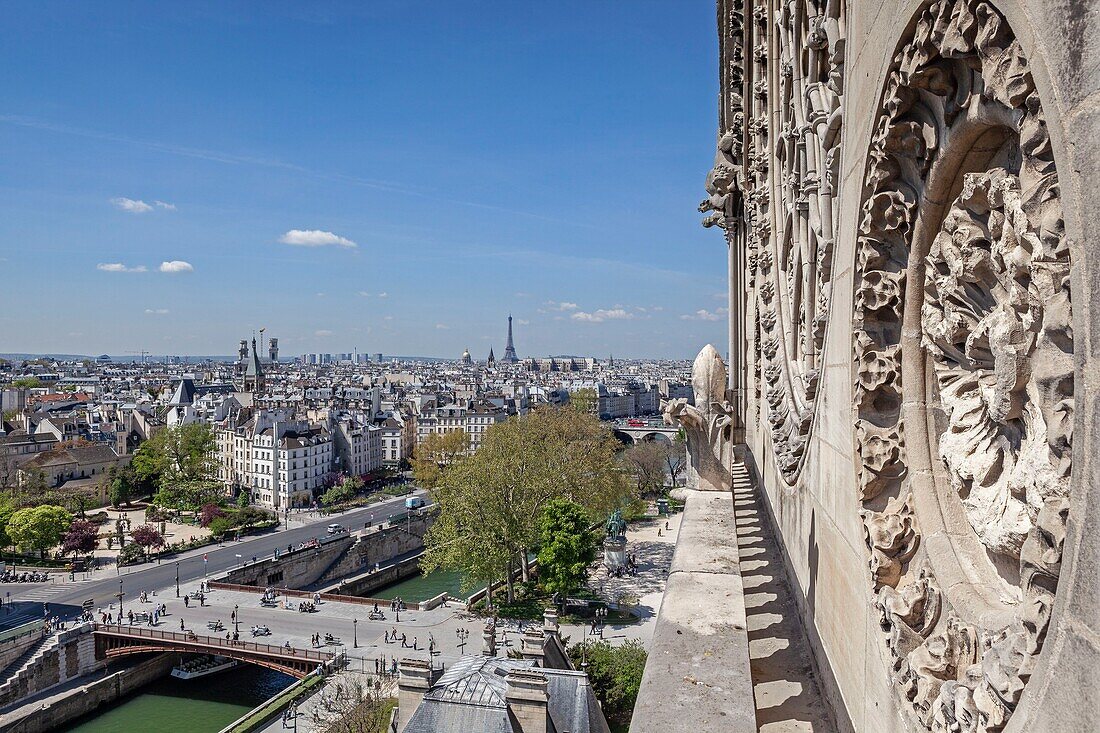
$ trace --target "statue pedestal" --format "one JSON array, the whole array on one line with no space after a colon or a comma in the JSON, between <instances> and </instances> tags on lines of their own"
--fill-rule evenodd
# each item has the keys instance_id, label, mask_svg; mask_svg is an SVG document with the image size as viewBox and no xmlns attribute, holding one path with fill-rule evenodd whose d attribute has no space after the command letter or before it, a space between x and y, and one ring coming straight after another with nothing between
<instances>
[{"instance_id":1,"label":"statue pedestal","mask_svg":"<svg viewBox=\"0 0 1100 733\"><path fill-rule=\"evenodd\" d=\"M626 539L622 536L617 537L607 537L604 541L603 545L604 549L604 564L611 570L627 565L626 554Z\"/></svg>"}]
</instances>

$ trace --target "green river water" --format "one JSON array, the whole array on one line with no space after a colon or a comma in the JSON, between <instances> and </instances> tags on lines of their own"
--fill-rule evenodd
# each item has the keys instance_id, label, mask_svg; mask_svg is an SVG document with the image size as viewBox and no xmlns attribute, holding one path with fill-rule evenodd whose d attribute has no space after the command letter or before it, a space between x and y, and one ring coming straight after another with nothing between
<instances>
[{"instance_id":1,"label":"green river water","mask_svg":"<svg viewBox=\"0 0 1100 733\"><path fill-rule=\"evenodd\" d=\"M293 679L286 675L245 663L225 672L192 680L182 680L166 677L115 703L72 723L66 730L75 733L215 733L293 683Z\"/></svg>"},{"instance_id":2,"label":"green river water","mask_svg":"<svg viewBox=\"0 0 1100 733\"><path fill-rule=\"evenodd\" d=\"M407 602L419 602L428 600L445 592L457 597L464 596L460 593L461 579L461 574L457 572L436 571L425 575L419 574L405 580L370 593L371 597L389 600L398 597Z\"/></svg>"}]
</instances>

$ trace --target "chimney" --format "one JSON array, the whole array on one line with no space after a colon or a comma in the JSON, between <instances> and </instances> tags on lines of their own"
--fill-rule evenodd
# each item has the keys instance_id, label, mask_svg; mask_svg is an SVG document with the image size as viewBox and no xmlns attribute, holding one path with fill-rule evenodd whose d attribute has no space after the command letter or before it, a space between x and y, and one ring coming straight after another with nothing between
<instances>
[{"instance_id":1,"label":"chimney","mask_svg":"<svg viewBox=\"0 0 1100 733\"><path fill-rule=\"evenodd\" d=\"M496 648L495 625L491 620L485 624L483 631L483 636L482 655L491 657L495 657L497 652Z\"/></svg>"},{"instance_id":2,"label":"chimney","mask_svg":"<svg viewBox=\"0 0 1100 733\"><path fill-rule=\"evenodd\" d=\"M552 607L544 609L543 622L543 631L546 636L558 637L559 631L559 624L557 610Z\"/></svg>"},{"instance_id":3,"label":"chimney","mask_svg":"<svg viewBox=\"0 0 1100 733\"><path fill-rule=\"evenodd\" d=\"M544 667L544 652L545 637L542 629L531 626L524 633L521 640L521 650L523 659L533 661L536 666Z\"/></svg>"},{"instance_id":4,"label":"chimney","mask_svg":"<svg viewBox=\"0 0 1100 733\"><path fill-rule=\"evenodd\" d=\"M398 697L399 712L398 717L397 733L401 733L405 729L426 693L430 689L431 671L430 662L423 660L406 658L401 660L399 664Z\"/></svg>"},{"instance_id":5,"label":"chimney","mask_svg":"<svg viewBox=\"0 0 1100 733\"><path fill-rule=\"evenodd\" d=\"M520 733L546 733L552 727L548 724L547 691L548 683L545 675L542 671L529 668L518 668L510 671L506 679L506 700L510 715L518 725Z\"/></svg>"}]
</instances>

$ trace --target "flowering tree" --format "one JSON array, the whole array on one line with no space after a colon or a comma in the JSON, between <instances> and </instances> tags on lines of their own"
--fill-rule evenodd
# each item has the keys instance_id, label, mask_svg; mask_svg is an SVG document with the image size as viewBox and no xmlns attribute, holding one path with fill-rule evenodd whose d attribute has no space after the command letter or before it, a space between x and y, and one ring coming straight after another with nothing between
<instances>
[{"instance_id":1,"label":"flowering tree","mask_svg":"<svg viewBox=\"0 0 1100 733\"><path fill-rule=\"evenodd\" d=\"M96 524L88 520L76 519L72 523L62 539L62 552L75 554L82 553L89 553L95 550L97 545L98 529Z\"/></svg>"},{"instance_id":2,"label":"flowering tree","mask_svg":"<svg viewBox=\"0 0 1100 733\"><path fill-rule=\"evenodd\" d=\"M161 534L153 525L146 524L134 528L131 532L131 537L134 543L140 546L147 553L150 548L156 548L163 547L165 543L164 537Z\"/></svg>"},{"instance_id":3,"label":"flowering tree","mask_svg":"<svg viewBox=\"0 0 1100 733\"><path fill-rule=\"evenodd\" d=\"M213 503L208 503L202 506L200 518L200 525L205 528L209 527L214 520L219 517L224 517L227 513L220 507Z\"/></svg>"}]
</instances>

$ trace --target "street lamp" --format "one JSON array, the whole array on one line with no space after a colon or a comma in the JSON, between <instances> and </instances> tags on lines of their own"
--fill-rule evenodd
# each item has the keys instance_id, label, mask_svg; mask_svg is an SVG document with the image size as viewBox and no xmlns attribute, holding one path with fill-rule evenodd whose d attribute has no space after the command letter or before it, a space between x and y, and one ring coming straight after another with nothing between
<instances>
[{"instance_id":1,"label":"street lamp","mask_svg":"<svg viewBox=\"0 0 1100 733\"><path fill-rule=\"evenodd\" d=\"M233 613L234 629L235 633L239 631L239 605L235 604Z\"/></svg>"},{"instance_id":2,"label":"street lamp","mask_svg":"<svg viewBox=\"0 0 1100 733\"><path fill-rule=\"evenodd\" d=\"M120 579L119 582L119 590L118 594L119 602L119 625L121 625L121 621L123 613L123 599L124 595L123 590L123 585L124 581Z\"/></svg>"},{"instance_id":3,"label":"street lamp","mask_svg":"<svg viewBox=\"0 0 1100 733\"><path fill-rule=\"evenodd\" d=\"M357 625L358 619L353 617L353 648L358 648L357 639Z\"/></svg>"},{"instance_id":4,"label":"street lamp","mask_svg":"<svg viewBox=\"0 0 1100 733\"><path fill-rule=\"evenodd\" d=\"M469 630L463 627L461 627L456 629L456 634L459 640L458 646L463 652L469 635Z\"/></svg>"},{"instance_id":5,"label":"street lamp","mask_svg":"<svg viewBox=\"0 0 1100 733\"><path fill-rule=\"evenodd\" d=\"M179 567L179 563L178 559L175 563L175 591L177 600L180 596L180 590Z\"/></svg>"}]
</instances>

